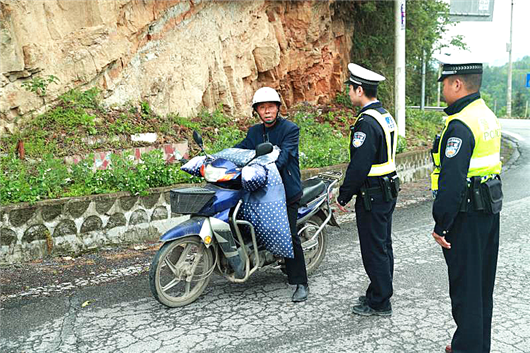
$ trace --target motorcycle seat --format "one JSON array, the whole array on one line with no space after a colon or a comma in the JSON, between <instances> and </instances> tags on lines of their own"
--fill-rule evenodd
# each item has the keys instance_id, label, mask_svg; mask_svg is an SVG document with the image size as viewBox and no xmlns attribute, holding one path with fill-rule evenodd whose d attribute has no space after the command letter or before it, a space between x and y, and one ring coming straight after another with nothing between
<instances>
[{"instance_id":1,"label":"motorcycle seat","mask_svg":"<svg viewBox=\"0 0 530 353\"><path fill-rule=\"evenodd\" d=\"M300 201L300 205L305 205L311 201L324 192L326 188L325 184L322 180L316 179L309 179L302 182L303 194Z\"/></svg>"}]
</instances>

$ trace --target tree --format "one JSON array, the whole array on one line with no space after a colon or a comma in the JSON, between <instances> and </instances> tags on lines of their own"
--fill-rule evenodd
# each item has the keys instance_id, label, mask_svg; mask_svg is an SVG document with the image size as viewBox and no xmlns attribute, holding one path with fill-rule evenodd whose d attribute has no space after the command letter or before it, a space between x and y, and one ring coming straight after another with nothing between
<instances>
[{"instance_id":1,"label":"tree","mask_svg":"<svg viewBox=\"0 0 530 353\"><path fill-rule=\"evenodd\" d=\"M406 37L406 92L408 104L419 105L421 98L421 69L424 51L426 59L426 97L432 101L436 100L437 90L436 80L438 74L437 70L438 66L433 63L432 54L442 48L441 39L450 26L454 24L449 21L449 4L440 0L430 0L420 1L408 0L406 4L407 8ZM392 112L394 104L394 1L357 1L352 4L354 11L354 22L355 30L351 55L352 61L384 75L387 79L380 87L378 96ZM465 47L461 35L453 38L447 46Z\"/></svg>"}]
</instances>

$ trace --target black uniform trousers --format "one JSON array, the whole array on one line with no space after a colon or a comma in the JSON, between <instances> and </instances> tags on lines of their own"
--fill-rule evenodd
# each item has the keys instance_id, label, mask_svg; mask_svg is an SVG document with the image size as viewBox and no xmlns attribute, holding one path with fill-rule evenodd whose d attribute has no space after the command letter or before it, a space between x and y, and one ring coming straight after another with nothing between
<instances>
[{"instance_id":1,"label":"black uniform trousers","mask_svg":"<svg viewBox=\"0 0 530 353\"><path fill-rule=\"evenodd\" d=\"M394 268L394 259L392 246L391 233L392 216L397 200L388 201L384 201L383 193L372 195L372 207L371 211L366 211L361 197L357 195L355 206L357 227L359 236L363 264L370 281L366 294L369 306L374 309L381 309L385 310L391 308L390 299L393 293L393 288L392 284Z\"/></svg>"},{"instance_id":2,"label":"black uniform trousers","mask_svg":"<svg viewBox=\"0 0 530 353\"><path fill-rule=\"evenodd\" d=\"M451 304L453 317L457 325L457 329L452 338L452 348L454 353L468 352L490 352L491 338L491 327L493 303L493 292L496 272L499 244L500 214L493 215L475 211L470 211L458 214L452 227L446 236L446 240L451 244L451 249L442 249L448 268Z\"/></svg>"},{"instance_id":3,"label":"black uniform trousers","mask_svg":"<svg viewBox=\"0 0 530 353\"><path fill-rule=\"evenodd\" d=\"M299 205L299 201L287 205L288 219L292 238L294 258L285 258L286 271L289 284L295 285L300 284L307 284L308 280L307 275L304 254L301 244L301 240L298 234L297 225L297 218Z\"/></svg>"}]
</instances>

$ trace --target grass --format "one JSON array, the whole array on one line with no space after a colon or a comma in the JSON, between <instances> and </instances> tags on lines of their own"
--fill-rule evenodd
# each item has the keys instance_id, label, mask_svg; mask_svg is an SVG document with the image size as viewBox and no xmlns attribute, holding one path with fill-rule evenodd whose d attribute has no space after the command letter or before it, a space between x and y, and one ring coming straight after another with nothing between
<instances>
[{"instance_id":1,"label":"grass","mask_svg":"<svg viewBox=\"0 0 530 353\"><path fill-rule=\"evenodd\" d=\"M1 137L0 142L1 167L0 172L0 199L2 204L29 202L68 196L78 196L123 191L133 194L145 194L149 188L197 180L182 172L179 164L166 164L161 153L156 151L144 155L139 163L133 163L132 159L118 151L143 145L130 141L129 134L155 132L159 135L159 144L172 143L184 140L192 141L191 137L193 130L199 131L203 137L207 152L213 153L232 146L244 137L249 127L260 121L255 117L236 119L224 115L222 105L212 112L202 111L195 117L182 117L177 114L157 115L145 100L136 104L129 102L120 107L107 108L101 105L99 91L95 88L84 91L72 90L59 97L53 107L44 113L29 118L16 133ZM305 104L292 108L285 116L300 126L300 162L302 168L320 167L349 162L350 127L355 123L356 113L345 94L340 94L335 103L328 106L312 106ZM407 111L407 139L398 139L398 153L428 146L434 136L442 127L442 113L424 113L417 111ZM105 170L92 170L91 153L116 150L112 157L112 168ZM79 155L88 157L78 164L71 166L65 165L62 158L69 155ZM18 159L16 148L19 141L23 141L27 160ZM190 156L196 155L199 151L195 143L190 143ZM86 142L93 137L93 143Z\"/></svg>"}]
</instances>

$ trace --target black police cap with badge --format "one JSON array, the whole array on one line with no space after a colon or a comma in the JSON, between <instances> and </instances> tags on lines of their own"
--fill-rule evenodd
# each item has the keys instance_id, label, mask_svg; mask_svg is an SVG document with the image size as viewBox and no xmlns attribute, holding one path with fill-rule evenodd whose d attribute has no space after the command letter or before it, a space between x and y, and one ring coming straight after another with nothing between
<instances>
[{"instance_id":1,"label":"black police cap with badge","mask_svg":"<svg viewBox=\"0 0 530 353\"><path fill-rule=\"evenodd\" d=\"M446 57L439 60L443 65L441 75L437 82L442 82L446 78L453 75L483 74L483 64L468 56L466 57L461 55L456 57Z\"/></svg>"},{"instance_id":2,"label":"black police cap with badge","mask_svg":"<svg viewBox=\"0 0 530 353\"><path fill-rule=\"evenodd\" d=\"M344 84L355 84L359 86L368 87L372 87L377 88L379 83L385 80L385 77L361 66L353 63L349 63L348 68L350 75L349 79Z\"/></svg>"}]
</instances>

